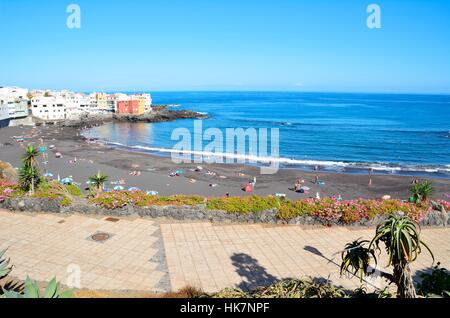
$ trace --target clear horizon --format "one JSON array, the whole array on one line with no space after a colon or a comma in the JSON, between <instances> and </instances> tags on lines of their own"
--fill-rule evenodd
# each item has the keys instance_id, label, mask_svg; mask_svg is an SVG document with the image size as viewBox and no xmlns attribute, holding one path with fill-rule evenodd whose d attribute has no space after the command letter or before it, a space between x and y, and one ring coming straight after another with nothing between
<instances>
[{"instance_id":1,"label":"clear horizon","mask_svg":"<svg viewBox=\"0 0 450 318\"><path fill-rule=\"evenodd\" d=\"M141 91L158 92L201 91L340 93L419 94L450 95L450 2L441 0L427 1L350 1L302 1L286 0L280 3L269 1L214 1L194 0L187 3L178 0L166 1L141 1L115 2L99 0L93 1L74 1L81 9L81 29L69 29L65 23L70 14L66 10L70 3L45 0L2 0L0 4L0 17L5 27L2 37L8 48L0 51L0 85L25 87L31 89L67 89L75 91ZM365 23L369 14L365 11L370 3L378 4L381 9L382 28L370 30Z\"/></svg>"}]
</instances>

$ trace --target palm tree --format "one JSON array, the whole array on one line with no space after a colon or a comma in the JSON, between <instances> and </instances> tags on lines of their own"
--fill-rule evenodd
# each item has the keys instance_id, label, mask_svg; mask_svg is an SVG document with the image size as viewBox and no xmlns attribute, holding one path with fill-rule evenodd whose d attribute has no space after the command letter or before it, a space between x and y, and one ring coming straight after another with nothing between
<instances>
[{"instance_id":1,"label":"palm tree","mask_svg":"<svg viewBox=\"0 0 450 318\"><path fill-rule=\"evenodd\" d=\"M366 276L373 274L368 271L368 265L372 259L376 262L378 261L374 252L376 250L380 251L380 243L384 243L386 252L389 258L388 265L393 267L393 274L381 272L381 276L388 279L397 286L397 296L403 298L413 298L417 297L410 270L409 264L415 260L421 252L421 247L424 246L430 253L434 261L434 256L426 244L420 240L420 227L408 217L401 215L390 215L386 220L377 226L375 236L366 248L367 241L356 241L347 245L342 255L341 276L345 271L361 274L361 280L363 272Z\"/></svg>"},{"instance_id":2,"label":"palm tree","mask_svg":"<svg viewBox=\"0 0 450 318\"><path fill-rule=\"evenodd\" d=\"M423 201L427 201L427 200L433 192L434 190L431 182L429 181L425 181L423 182L414 184L411 188L410 191L412 192L414 201L415 203L419 203Z\"/></svg>"},{"instance_id":3,"label":"palm tree","mask_svg":"<svg viewBox=\"0 0 450 318\"><path fill-rule=\"evenodd\" d=\"M102 192L103 184L108 181L108 176L101 174L100 170L96 175L89 177L89 182L90 180L91 184L95 186L98 193Z\"/></svg>"},{"instance_id":4,"label":"palm tree","mask_svg":"<svg viewBox=\"0 0 450 318\"><path fill-rule=\"evenodd\" d=\"M22 189L26 191L30 191L31 194L34 194L35 188L40 182L40 173L38 168L38 164L37 160L38 152L37 148L30 144L27 148L25 153L22 158L22 166L19 172L19 178L20 184Z\"/></svg>"}]
</instances>

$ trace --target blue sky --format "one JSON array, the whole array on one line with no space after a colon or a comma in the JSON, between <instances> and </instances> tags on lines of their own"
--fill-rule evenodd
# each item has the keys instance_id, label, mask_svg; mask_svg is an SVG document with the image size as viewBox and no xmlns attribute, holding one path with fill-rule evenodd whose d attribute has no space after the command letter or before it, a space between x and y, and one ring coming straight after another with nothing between
<instances>
[{"instance_id":1,"label":"blue sky","mask_svg":"<svg viewBox=\"0 0 450 318\"><path fill-rule=\"evenodd\" d=\"M122 0L70 0L0 0L0 85L16 85L31 88L71 89L84 91L101 90L111 91L116 90L257 90L450 93L450 1L426 0L373 0L369 1L351 0L238 0ZM371 3L379 4L382 11L382 29L368 29L366 7ZM81 8L81 29L66 28L66 6L76 2Z\"/></svg>"}]
</instances>

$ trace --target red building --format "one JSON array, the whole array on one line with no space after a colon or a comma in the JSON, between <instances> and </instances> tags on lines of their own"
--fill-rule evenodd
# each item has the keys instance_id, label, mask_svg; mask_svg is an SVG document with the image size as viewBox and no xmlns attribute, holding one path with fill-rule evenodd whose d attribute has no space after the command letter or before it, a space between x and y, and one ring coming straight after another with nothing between
<instances>
[{"instance_id":1,"label":"red building","mask_svg":"<svg viewBox=\"0 0 450 318\"><path fill-rule=\"evenodd\" d=\"M120 114L139 114L139 101L135 100L131 100L127 101L123 101L117 102L117 112Z\"/></svg>"},{"instance_id":2,"label":"red building","mask_svg":"<svg viewBox=\"0 0 450 318\"><path fill-rule=\"evenodd\" d=\"M123 114L139 114L139 101L137 100L132 100L128 101L119 101L117 104L117 112Z\"/></svg>"}]
</instances>

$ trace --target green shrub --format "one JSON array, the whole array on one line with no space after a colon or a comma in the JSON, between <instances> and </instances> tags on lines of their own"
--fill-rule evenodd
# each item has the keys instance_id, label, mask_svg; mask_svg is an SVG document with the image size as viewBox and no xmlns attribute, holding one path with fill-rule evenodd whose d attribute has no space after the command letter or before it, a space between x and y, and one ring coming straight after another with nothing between
<instances>
[{"instance_id":1,"label":"green shrub","mask_svg":"<svg viewBox=\"0 0 450 318\"><path fill-rule=\"evenodd\" d=\"M95 197L90 199L91 202L107 209L111 209L122 208L129 205L140 207L159 206L175 205L179 206L184 205L195 205L202 204L205 199L197 196L187 196L181 195L166 197L154 196L148 195L144 192L140 191L113 191L115 192L100 193Z\"/></svg>"},{"instance_id":2,"label":"green shrub","mask_svg":"<svg viewBox=\"0 0 450 318\"><path fill-rule=\"evenodd\" d=\"M209 199L207 203L207 208L211 210L221 210L225 211L229 213L242 213L240 214L256 213L275 208L280 208L281 204L281 200L277 198L269 196L265 198L257 196L253 196L251 197L241 197L219 198Z\"/></svg>"},{"instance_id":3,"label":"green shrub","mask_svg":"<svg viewBox=\"0 0 450 318\"><path fill-rule=\"evenodd\" d=\"M434 191L434 189L431 182L429 181L425 181L423 182L414 184L411 188L410 190L413 196L413 201L418 204L422 202L422 201L426 201L431 195Z\"/></svg>"},{"instance_id":4,"label":"green shrub","mask_svg":"<svg viewBox=\"0 0 450 318\"><path fill-rule=\"evenodd\" d=\"M302 200L294 201L286 200L281 203L281 205L278 210L277 217L284 219L289 219L301 216L308 215L312 215L316 211L316 207L312 204L306 200Z\"/></svg>"},{"instance_id":5,"label":"green shrub","mask_svg":"<svg viewBox=\"0 0 450 318\"><path fill-rule=\"evenodd\" d=\"M65 196L61 201L60 204L62 207L67 207L71 205L72 204L72 200L69 198Z\"/></svg>"},{"instance_id":6,"label":"green shrub","mask_svg":"<svg viewBox=\"0 0 450 318\"><path fill-rule=\"evenodd\" d=\"M425 296L429 296L450 297L450 272L446 269L440 267L440 263L437 263L437 265L433 267L432 271L428 273L424 273L419 276L423 280L417 285L419 293Z\"/></svg>"},{"instance_id":7,"label":"green shrub","mask_svg":"<svg viewBox=\"0 0 450 318\"><path fill-rule=\"evenodd\" d=\"M65 185L64 187L71 196L78 197L82 197L83 195L82 191L81 190L78 186L71 184L73 185Z\"/></svg>"},{"instance_id":8,"label":"green shrub","mask_svg":"<svg viewBox=\"0 0 450 318\"><path fill-rule=\"evenodd\" d=\"M349 297L344 290L329 283L328 281L322 282L312 279L308 279L304 280L300 279L285 279L269 285L271 286L257 288L250 292L245 292L240 289L225 289L212 295L213 298L345 298Z\"/></svg>"}]
</instances>

